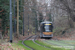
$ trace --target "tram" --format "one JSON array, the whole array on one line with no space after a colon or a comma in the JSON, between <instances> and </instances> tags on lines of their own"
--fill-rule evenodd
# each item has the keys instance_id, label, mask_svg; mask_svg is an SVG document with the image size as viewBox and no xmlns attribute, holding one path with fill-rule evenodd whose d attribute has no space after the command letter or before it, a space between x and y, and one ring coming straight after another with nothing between
<instances>
[{"instance_id":1,"label":"tram","mask_svg":"<svg viewBox=\"0 0 75 50\"><path fill-rule=\"evenodd\" d=\"M47 37L48 38L52 38L53 36L53 26L52 22L48 21L43 21L45 22L41 22L40 25L40 38Z\"/></svg>"}]
</instances>

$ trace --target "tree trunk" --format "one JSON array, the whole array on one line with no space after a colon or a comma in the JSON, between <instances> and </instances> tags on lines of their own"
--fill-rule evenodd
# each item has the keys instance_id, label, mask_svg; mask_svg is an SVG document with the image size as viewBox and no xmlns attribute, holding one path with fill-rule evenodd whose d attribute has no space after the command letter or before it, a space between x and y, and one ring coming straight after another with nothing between
<instances>
[{"instance_id":1,"label":"tree trunk","mask_svg":"<svg viewBox=\"0 0 75 50\"><path fill-rule=\"evenodd\" d=\"M0 32L0 39L3 39L2 34L2 32Z\"/></svg>"}]
</instances>

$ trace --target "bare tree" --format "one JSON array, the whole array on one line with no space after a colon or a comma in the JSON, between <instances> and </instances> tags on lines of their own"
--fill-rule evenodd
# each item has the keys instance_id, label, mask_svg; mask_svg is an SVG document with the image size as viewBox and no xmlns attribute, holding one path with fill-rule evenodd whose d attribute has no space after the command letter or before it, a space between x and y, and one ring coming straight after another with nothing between
<instances>
[{"instance_id":1,"label":"bare tree","mask_svg":"<svg viewBox=\"0 0 75 50\"><path fill-rule=\"evenodd\" d=\"M53 0L53 2L52 6L54 6L54 8L59 9L63 9L59 12L64 11L66 11L64 13L68 12L67 13L66 15L68 15L68 19L67 17L69 25L72 27L74 27L73 24L74 21L75 23L75 1L73 0ZM57 10L57 12L58 12L58 11ZM62 14L63 14L63 13L62 12Z\"/></svg>"}]
</instances>

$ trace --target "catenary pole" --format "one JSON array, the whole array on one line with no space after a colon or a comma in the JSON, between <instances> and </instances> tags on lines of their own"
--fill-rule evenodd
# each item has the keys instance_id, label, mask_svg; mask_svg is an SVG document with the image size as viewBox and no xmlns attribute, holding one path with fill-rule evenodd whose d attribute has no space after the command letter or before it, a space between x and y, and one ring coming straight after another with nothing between
<instances>
[{"instance_id":1,"label":"catenary pole","mask_svg":"<svg viewBox=\"0 0 75 50\"><path fill-rule=\"evenodd\" d=\"M12 43L12 0L10 0L10 43Z\"/></svg>"}]
</instances>

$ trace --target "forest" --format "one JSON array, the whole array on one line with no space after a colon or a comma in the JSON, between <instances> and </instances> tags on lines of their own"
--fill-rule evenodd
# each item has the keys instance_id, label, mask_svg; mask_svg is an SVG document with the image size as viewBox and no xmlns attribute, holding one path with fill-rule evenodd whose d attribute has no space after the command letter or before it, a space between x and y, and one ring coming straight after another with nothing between
<instances>
[{"instance_id":1,"label":"forest","mask_svg":"<svg viewBox=\"0 0 75 50\"><path fill-rule=\"evenodd\" d=\"M33 0L29 1L27 0L23 1L19 0L19 34L21 34L22 36L23 32L23 25L25 26L24 27L25 31L24 32L27 33L29 28L30 31L28 31L32 33L32 34L36 32L34 31L38 31L40 23L41 22L45 20L48 20L53 22L54 28L54 33L57 34L63 34L70 29L74 29L75 27L75 1L73 0L65 0L67 1L63 0L59 0L55 1L57 0L52 0L48 2L49 1L45 1L41 0L42 1L37 0ZM0 37L3 38L1 36L6 36L7 35L8 37L9 33L9 29L10 31L9 26L9 11L10 13L9 8L10 10L9 5L9 0L4 0L0 1L0 24L1 22L0 27L0 33L1 31L0 35L2 32L2 34ZM17 27L17 1L15 1L13 0L12 3L12 16L13 20L12 18L13 22L12 20L13 23L12 28L13 26L13 31L14 35L16 35ZM23 21L24 19L24 25L23 22Z\"/></svg>"},{"instance_id":2,"label":"forest","mask_svg":"<svg viewBox=\"0 0 75 50\"><path fill-rule=\"evenodd\" d=\"M40 33L40 23L44 21L49 21L53 23L53 38L57 38L57 40L61 40L60 39L64 40L68 39L71 40L75 40L75 0L11 0L11 4L9 0L0 0L0 40L6 40L8 43L10 40L10 34L12 33L12 38L14 42L16 38L18 40L24 40L22 39L31 35L35 35ZM12 25L12 31L10 28L10 20L11 22L10 17L10 8L12 12L12 23L11 27ZM12 8L9 7L11 6ZM10 32L11 30L12 32Z\"/></svg>"}]
</instances>

